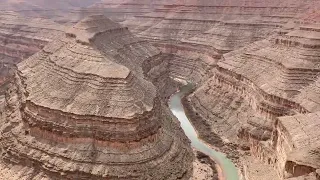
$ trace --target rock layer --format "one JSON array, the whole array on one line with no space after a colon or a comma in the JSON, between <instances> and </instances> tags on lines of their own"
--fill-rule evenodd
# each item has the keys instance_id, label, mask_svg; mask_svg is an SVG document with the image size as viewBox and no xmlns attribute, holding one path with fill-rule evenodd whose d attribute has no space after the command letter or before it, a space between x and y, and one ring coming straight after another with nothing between
<instances>
[{"instance_id":1,"label":"rock layer","mask_svg":"<svg viewBox=\"0 0 320 180\"><path fill-rule=\"evenodd\" d=\"M31 173L18 174L16 179L45 177L51 179L182 179L188 179L192 172L192 151L180 129L158 97L155 86L144 77L144 66L161 52L146 42L133 36L127 29L101 16L91 16L81 21L67 32L65 37L48 44L45 48L18 65L7 93L5 110L6 116L1 131L2 162L9 167L1 170L2 174L10 174L11 172L27 170Z\"/></svg>"},{"instance_id":2,"label":"rock layer","mask_svg":"<svg viewBox=\"0 0 320 180\"><path fill-rule=\"evenodd\" d=\"M316 153L306 153L310 151L299 148L293 143L287 148L277 142L280 135L285 134L285 139L291 139L294 133L290 134L281 132L287 130L277 130L277 122L281 123L281 116L305 116L311 121L295 128L297 135L309 143L303 145L316 144L317 139L305 140L318 135L309 130L306 134L297 133L298 129L304 132L309 126L318 129L311 124L316 117L311 118L307 113L317 113L319 106L318 80L319 76L318 62L319 58L319 38L317 18L318 1L289 1L204 1L162 2L145 1L146 6L142 7L148 13L138 14L121 23L128 25L138 36L150 40L165 53L170 54L172 58L169 62L171 76L187 79L197 82L201 86L189 99L193 107L201 117L206 120L214 134L220 135L225 142L239 142L241 146L250 146L252 155L259 157L265 163L275 167L280 178L303 176L309 176L318 168L315 164L311 167L300 159L315 159ZM127 1L116 7L132 7L139 8L137 1ZM293 156L304 157L294 161ZM291 129L290 125L283 129Z\"/></svg>"},{"instance_id":3,"label":"rock layer","mask_svg":"<svg viewBox=\"0 0 320 180\"><path fill-rule=\"evenodd\" d=\"M129 1L106 1L95 7L115 7L125 14L132 17L124 17L125 21L121 22L131 28L138 36L151 41L171 58L168 62L170 76L191 80L197 83L200 88L188 99L199 117L206 120L214 135L218 134L226 142L239 142L240 147L251 147L251 154L258 157L264 162L275 168L279 178L306 176L312 176L318 168L315 163L311 166L301 159L314 159L315 155L293 143L289 145L283 145L276 139L291 139L295 133L286 133L292 126L288 125L284 128L277 128L282 121L281 116L290 116L288 122L292 122L295 116L304 117L312 121L294 128L300 138L309 144L317 143L314 133L302 133L314 124L310 113L317 113L319 106L318 80L319 40L317 17L318 2L313 0L307 1L297 1L293 0L281 1L276 0L270 1L183 1ZM294 156L303 158L296 160Z\"/></svg>"},{"instance_id":4,"label":"rock layer","mask_svg":"<svg viewBox=\"0 0 320 180\"><path fill-rule=\"evenodd\" d=\"M229 142L236 143L243 149L251 149L251 154L262 160L269 171L274 167L276 173L281 180L288 177L292 179L313 178L318 177L318 143L317 134L313 131L318 131L319 89L319 2L315 0L273 0L269 1L251 0L217 0L213 1L203 0L168 1L140 0L105 0L81 10L71 10L68 15L53 15L48 12L44 13L46 17L50 17L61 23L73 23L83 16L97 12L102 13L128 27L143 40L131 39L125 28L105 26L101 29L93 28L94 33L86 31L80 23L68 33L68 39L73 37L76 44L80 46L89 46L93 43L101 53L116 64L107 70L120 78L126 76L125 71L129 72L128 79L132 82L116 80L104 82L109 77L92 63L85 71L77 58L72 59L74 68L61 61L57 61L57 66L66 68L59 74L70 74L69 69L75 70L69 78L72 83L75 74L91 73L103 78L96 82L103 84L123 84L122 88L131 89L121 93L136 94L135 99L129 95L120 97L112 90L115 97L107 111L103 112L88 102L81 101L82 94L90 99L90 92L74 91L76 103L61 103L62 98L71 98L64 93L59 94L60 100L56 99L56 89L50 88L49 94L33 95L34 101L43 102L42 106L51 106L51 102L59 102L52 105L76 114L85 109L102 116L112 112L112 116L123 115L131 118L130 112L138 112L143 114L134 118L140 119L160 117L152 110L157 106L153 98L149 99L132 89L146 86L143 76L148 77L158 89L158 95L153 87L142 94L149 92L150 97L156 96L163 100L174 90L169 77L191 80L197 83L198 89L185 101L190 103L188 108L197 112L189 113L204 121L208 127L200 128L212 131L204 133L201 137L209 137L210 142L217 142L219 147ZM151 123L130 137L122 137L121 132L113 139L118 142L127 141L135 138L148 141L149 134L145 132L144 128L157 135L162 126L156 123ZM244 159L245 176L253 179L260 177L258 162L252 162L252 157ZM69 136L80 136L82 142L86 142L89 134L86 128L77 128L62 130ZM111 141L107 133L101 131L104 127L100 124L93 124L98 134L90 135L98 139L97 144L104 144L99 141ZM29 121L33 124L52 130L52 122ZM126 109L120 102L121 97L124 102L135 104L134 108ZM57 124L54 131L62 132L61 125ZM151 41L153 45L163 52L156 50L145 41ZM115 110L119 107L127 113L122 114ZM91 81L97 76L81 77ZM73 139L67 138L62 141L73 143ZM33 132L42 137L39 128ZM128 128L141 127L140 125L128 125ZM59 137L50 135L50 142ZM56 55L51 61L64 57ZM51 83L61 85L55 78ZM103 43L103 39L107 39L113 43ZM97 84L90 84L94 87L102 88ZM217 134L222 138L214 141ZM55 64L46 64L44 66L51 67ZM136 54L133 60L129 54ZM119 68L125 74L117 73ZM30 109L34 108L34 104L29 104ZM72 88L83 87L78 84ZM100 31L99 38L94 37ZM40 88L34 84L34 90ZM64 89L65 93L69 91L68 87ZM140 145L131 144L133 148ZM73 55L66 57L71 60ZM120 143L116 145L123 148ZM52 113L58 114L64 111ZM104 133L103 137L98 135Z\"/></svg>"},{"instance_id":5,"label":"rock layer","mask_svg":"<svg viewBox=\"0 0 320 180\"><path fill-rule=\"evenodd\" d=\"M222 54L232 51L254 42L264 39L271 35L289 22L294 20L299 13L305 12L313 5L317 3L316 1L303 2L290 0L286 1L279 1L277 0L265 2L257 1L208 1L204 0L198 1L146 1L120 1L118 6L114 6L120 10L115 12L138 12L137 8L144 14L133 13L134 17L130 17L121 23L126 25L131 29L139 36L153 41L156 46L161 48L166 53L173 54L178 57L173 59L184 68L180 68L176 63L172 63L173 69L185 74L178 74L173 72L173 76L189 78L196 82L203 82L211 76L212 67L220 59ZM110 4L115 4L116 2L105 1L105 7L110 7ZM99 7L103 7L101 2ZM200 72L191 74L195 71Z\"/></svg>"},{"instance_id":6,"label":"rock layer","mask_svg":"<svg viewBox=\"0 0 320 180\"><path fill-rule=\"evenodd\" d=\"M6 78L8 74L9 69L16 64L29 57L43 48L47 43L52 41L56 36L61 36L63 33L63 26L62 26L51 21L40 18L32 19L27 19L22 17L17 13L6 11L0 12L0 58L1 62L0 75L1 80L0 85L4 83Z\"/></svg>"},{"instance_id":7,"label":"rock layer","mask_svg":"<svg viewBox=\"0 0 320 180\"><path fill-rule=\"evenodd\" d=\"M226 54L218 63L213 77L204 84L191 98L192 103L201 114L212 120L211 125L218 133L234 141L238 138L250 143L252 155L259 157L262 161L276 168L280 179L291 177L308 176L309 173L314 173L318 167L317 151L318 145L317 132L318 128L316 124L319 119L316 115L319 110L319 46L319 41L318 24L304 24L281 30L278 34ZM214 97L214 103L210 100L202 97ZM238 132L237 136L231 132ZM304 121L299 120L301 117Z\"/></svg>"}]
</instances>

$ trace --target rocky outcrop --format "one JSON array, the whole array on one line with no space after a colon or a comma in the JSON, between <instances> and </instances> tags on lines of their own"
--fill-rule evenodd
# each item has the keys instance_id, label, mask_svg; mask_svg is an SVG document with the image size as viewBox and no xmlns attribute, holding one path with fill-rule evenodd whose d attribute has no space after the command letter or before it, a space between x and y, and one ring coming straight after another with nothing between
<instances>
[{"instance_id":1,"label":"rocky outcrop","mask_svg":"<svg viewBox=\"0 0 320 180\"><path fill-rule=\"evenodd\" d=\"M47 43L52 41L55 37L63 35L63 28L62 26L47 20L39 18L33 19L27 19L20 16L17 13L5 11L0 13L0 61L1 59L0 76L1 80L0 84L4 83L7 77L9 69L16 64L29 57L43 48Z\"/></svg>"},{"instance_id":2,"label":"rocky outcrop","mask_svg":"<svg viewBox=\"0 0 320 180\"><path fill-rule=\"evenodd\" d=\"M280 142L294 138L296 131L306 144L302 146L310 146L309 143L317 144L317 140L313 138L312 131L305 133L301 132L317 123L305 121L303 125L296 126L291 134L291 125L282 125L285 118L290 124L294 119L302 117L309 120L313 114L319 112L319 12L319 2L315 0L300 1L294 0L276 0L268 1L252 0L248 1L236 0L217 0L213 1L203 0L195 1L191 0L179 1L129 0L106 0L81 10L70 10L67 15L59 15L46 12L45 16L51 18L60 23L72 24L84 16L98 12L104 14L126 26L142 39L131 38L126 28L116 27L108 23L100 29L94 27L94 31L100 35L81 29L83 25L79 24L68 33L68 38L72 38L82 46L90 46L93 42L102 54L117 64L128 68L130 76L135 85L145 81L142 77L148 77L158 89L156 97L165 100L176 87L169 77L190 80L196 83L198 88L190 97L185 99L189 109L195 111L190 113L199 123L201 137L209 137L210 142L218 142L220 147L230 143L235 143L234 148L240 147L246 151L250 149L251 154L258 158L247 158L249 162L244 162L245 176L255 180L264 174L258 170L259 164L251 161L259 159L266 164L261 168L270 171L274 168L280 179L289 177L293 179L317 177L317 163L312 162L316 159L317 149L306 149L299 147L293 142L287 145ZM74 109L86 109L80 103ZM149 135L139 135L140 140ZM125 91L134 95L137 91ZM80 62L74 60L74 67ZM102 43L106 39L112 43ZM118 137L117 141L127 141ZM99 70L94 68L90 74ZM110 68L111 73L117 68ZM152 46L145 41L151 41ZM133 53L136 58L131 59ZM48 97L44 93L41 97ZM305 159L313 163L308 164ZM68 133L75 130L66 130ZM58 104L63 107L68 105ZM140 94L139 98L145 97ZM162 53L154 48L160 49Z\"/></svg>"},{"instance_id":3,"label":"rocky outcrop","mask_svg":"<svg viewBox=\"0 0 320 180\"><path fill-rule=\"evenodd\" d=\"M208 118L212 128L221 135L233 140L238 138L250 143L251 154L258 157L264 162L276 168L281 178L306 176L310 173L315 172L318 167L312 163L317 164L317 153L310 149L313 145L317 146L316 133L318 127L314 124L320 119L315 115L319 110L319 66L317 61L320 57L318 52L320 36L317 24L303 24L286 32L282 31L279 34L228 53L217 63L217 67L213 77L209 80L191 96L191 101L201 115ZM301 138L303 143L300 147L292 142L292 138L296 141ZM299 120L297 124L293 122L299 117L305 119L304 123ZM284 119L287 124L285 128L282 124ZM283 116L288 116L288 118L278 118ZM231 132L238 132L237 136Z\"/></svg>"},{"instance_id":4,"label":"rocky outcrop","mask_svg":"<svg viewBox=\"0 0 320 180\"><path fill-rule=\"evenodd\" d=\"M164 1L156 2L151 0L147 1L133 1L120 1L116 8L121 7L121 12L125 12L123 9L145 12L142 14L133 13L133 17L126 18L122 23L129 27L140 37L154 41L154 45L159 47L167 53L173 54L179 58L173 58L173 62L178 60L182 65L183 69L173 63L173 69L180 73L172 72L178 77L186 77L197 82L203 82L211 76L206 74L212 74L211 70L201 67L204 66L212 66L220 59L222 54L235 50L249 44L266 38L277 31L289 21L293 21L297 14L304 12L317 1L300 2L296 1L271 1L267 2L255 1L208 1L204 0L198 1ZM196 69L202 73L196 73L190 74ZM187 62L180 61L180 57ZM103 3L99 3L101 8ZM180 74L185 72L187 74ZM110 5L104 5L110 7Z\"/></svg>"},{"instance_id":5,"label":"rocky outcrop","mask_svg":"<svg viewBox=\"0 0 320 180\"><path fill-rule=\"evenodd\" d=\"M216 62L216 60L212 57L215 54L211 54L209 50L205 52L201 50L201 47L193 47L187 44L181 45L175 43L171 44L167 44L168 42L164 43L159 43L153 44L157 47L165 54L167 54L170 56L170 60L168 61L169 67L169 71L170 77L182 79L186 80L190 80L195 83L200 83L212 75L212 70Z\"/></svg>"},{"instance_id":6,"label":"rocky outcrop","mask_svg":"<svg viewBox=\"0 0 320 180\"><path fill-rule=\"evenodd\" d=\"M195 81L199 88L187 99L193 106L189 108L196 111L196 119L206 120L207 129L211 130L211 137L219 135L224 142L233 142L246 149L250 148L251 154L262 160L267 166L276 168L279 178L310 176L315 172L318 167L313 167L287 158L288 154L297 152L302 153L304 158L307 156L303 149L277 151L283 147L275 141L280 133L276 133L278 118L284 116L293 117L297 115L306 116L310 113L317 113L319 109L319 93L318 89L319 69L318 61L319 57L319 37L317 19L317 1L259 1L248 1L173 1L167 2L139 1L146 6L139 6L137 1L130 1L120 2L117 7L139 9L144 9L143 14L136 14L122 22L131 28L138 36L151 41L172 59L168 61L170 76ZM200 136L204 137L210 134L200 132ZM292 135L285 134L286 139Z\"/></svg>"},{"instance_id":7,"label":"rocky outcrop","mask_svg":"<svg viewBox=\"0 0 320 180\"><path fill-rule=\"evenodd\" d=\"M133 17L127 18L121 23L130 27L138 36L149 40L171 58L168 62L170 76L195 81L199 87L187 100L193 105L189 108L197 111L197 119L204 119L212 132L212 137L218 134L224 142L236 142L242 147L250 147L251 153L260 159L271 167L275 167L280 178L286 177L286 173L296 176L304 176L315 171L316 167L310 169L304 167L296 171L300 173L289 172L281 163L288 163L289 168L301 166L296 162L285 157L292 152L287 150L284 155L276 150L282 147L273 141L277 138L276 123L279 117L286 116L303 115L319 112L318 87L319 69L318 65L319 53L319 41L318 24L316 23L318 2L314 1L257 1L182 1L159 2L149 1L121 1L116 7L120 7L123 12L126 7L135 11L144 9L142 14L132 13ZM203 138L209 133L202 133Z\"/></svg>"},{"instance_id":8,"label":"rocky outcrop","mask_svg":"<svg viewBox=\"0 0 320 180\"><path fill-rule=\"evenodd\" d=\"M280 117L276 122L275 131L273 137L273 144L276 149L276 159L277 157L276 167L281 176L290 177L294 177L305 176L316 171L319 167L319 143L318 136L319 112L315 113L311 113L306 115L299 115L284 117Z\"/></svg>"},{"instance_id":9,"label":"rocky outcrop","mask_svg":"<svg viewBox=\"0 0 320 180\"><path fill-rule=\"evenodd\" d=\"M30 178L67 179L189 179L192 173L192 164L193 158L192 151L178 124L173 118L158 96L155 86L144 75L145 67L159 55L159 51L148 43L132 35L127 29L101 16L90 16L80 22L68 31L65 36L50 43L42 50L18 65L16 70L12 76L12 81L7 92L5 110L5 116L1 130L2 163L8 168L1 168L0 173L4 176L16 173L13 179ZM19 173L28 171L30 173Z\"/></svg>"}]
</instances>

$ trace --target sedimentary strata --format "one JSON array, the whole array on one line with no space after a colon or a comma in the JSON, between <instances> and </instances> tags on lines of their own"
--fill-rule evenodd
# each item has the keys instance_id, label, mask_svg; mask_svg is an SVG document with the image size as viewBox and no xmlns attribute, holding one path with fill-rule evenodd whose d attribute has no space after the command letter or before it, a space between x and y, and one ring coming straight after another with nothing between
<instances>
[{"instance_id":1,"label":"sedimentary strata","mask_svg":"<svg viewBox=\"0 0 320 180\"><path fill-rule=\"evenodd\" d=\"M282 176L289 177L296 177L304 175L308 175L310 173L315 173L319 167L319 146L318 133L319 116L319 112L315 113L311 113L304 115L301 114L293 116L281 117L277 120L274 134L273 139L273 145L277 148L273 157L268 157L273 162L277 159L275 165L278 171Z\"/></svg>"},{"instance_id":2,"label":"sedimentary strata","mask_svg":"<svg viewBox=\"0 0 320 180\"><path fill-rule=\"evenodd\" d=\"M320 36L317 24L304 24L297 27L280 31L278 35L272 36L265 40L259 41L224 55L222 59L217 63L217 67L213 77L191 97L191 101L202 116L209 117L216 132L230 139L240 138L250 143L251 153L255 156L259 157L262 161L275 167L280 178L306 176L310 173L316 172L317 168L317 138L317 123L320 119L316 115L319 110L319 70L318 59L320 58L319 49ZM214 97L214 102L210 99L202 98L207 96ZM231 132L238 132L237 137ZM296 118L303 118L304 122ZM307 128L315 128L313 130Z\"/></svg>"},{"instance_id":3,"label":"sedimentary strata","mask_svg":"<svg viewBox=\"0 0 320 180\"><path fill-rule=\"evenodd\" d=\"M296 116L305 116L310 119L308 115L319 111L319 37L319 24L317 23L319 2L313 0L305 1L256 1L178 1L162 2L147 1L141 2L135 1L122 1L115 7L133 8L135 12L140 8L145 13L141 14L132 13L133 17L128 18L121 23L131 27L138 36L149 40L172 59L168 61L170 76L195 81L199 88L187 99L191 105L189 109L197 111L191 114L197 120L205 120L207 127L213 133L202 133L202 136L219 135L224 142L237 142L240 148L246 150L251 149L251 154L258 157L270 167L274 167L280 179L291 177L313 176L318 167L314 164L308 166L301 160L293 160L292 157L299 155L306 159L314 157L293 143L285 147L276 139L291 139L295 133L284 133L278 128L283 116L292 118ZM307 146L318 141L313 138L305 141ZM317 134L309 134L298 134L306 139ZM305 126L316 128L311 119ZM302 130L306 128L302 125L296 128ZM289 125L284 129L291 129ZM139 6L142 2L145 6Z\"/></svg>"},{"instance_id":4,"label":"sedimentary strata","mask_svg":"<svg viewBox=\"0 0 320 180\"><path fill-rule=\"evenodd\" d=\"M151 41L164 52L172 56L172 60L168 62L171 66L170 71L171 76L187 79L198 82L201 86L189 99L199 119L206 119L213 134L219 134L225 142L240 142L239 147L246 149L251 148L251 153L272 166L281 166L276 170L280 178L295 176L305 176L316 169L306 170L299 175L284 169L283 164L290 161L286 159L279 163L280 159L285 156L274 149L282 147L272 140L277 139L276 124L278 117L319 112L318 76L319 42L318 26L315 22L317 18L317 1L275 1L265 2L251 1L247 3L241 1L199 2L184 1L183 3L174 2L163 5L154 2L155 9L148 13L140 14L121 23L128 25L139 36ZM135 1L122 3L122 8L126 5L135 6ZM287 150L287 154L292 152ZM145 6L147 10L149 6ZM287 165L291 167L295 165Z\"/></svg>"},{"instance_id":5,"label":"sedimentary strata","mask_svg":"<svg viewBox=\"0 0 320 180\"><path fill-rule=\"evenodd\" d=\"M91 16L83 20L67 31L66 35L50 43L39 52L19 64L12 76L12 81L7 92L5 110L5 117L2 121L1 134L2 163L1 175L13 179L31 178L36 179L46 178L53 179L187 179L191 176L193 156L192 151L177 122L173 118L158 96L155 86L144 75L153 68L149 64L161 52L148 43L132 35L128 29L117 24L102 16ZM142 67L148 65L150 69Z\"/></svg>"},{"instance_id":6,"label":"sedimentary strata","mask_svg":"<svg viewBox=\"0 0 320 180\"><path fill-rule=\"evenodd\" d=\"M157 94L152 87L150 97L158 97L160 101L166 99L176 88L170 77L190 80L197 84L197 90L184 101L195 126L203 138L214 145L225 148L227 144L233 146L228 151L234 153L235 149L240 149L234 158L236 162L239 154L248 155L248 149L254 157L246 156L242 157L245 177L249 179L268 179L261 170L268 170L268 174L283 179L319 178L318 151L318 116L320 108L319 51L319 0L274 0L270 1L252 0L248 1L236 0L165 1L143 0L105 0L84 9L71 10L67 15L50 14L49 10L43 14L62 24L72 24L82 17L97 12L102 13L130 28L140 39L132 38L127 29L117 26L116 30L109 27L95 28L93 34L81 29L81 23L77 25L69 32L67 40L73 39L79 46L90 46L94 44L101 54L122 68L121 72L129 71L132 88L122 95L111 94L120 99L134 102L143 97L142 103L147 103L146 107L137 102L134 109L124 110L126 112L136 111L140 113L159 107L153 98L147 99L134 89L138 87L148 87L143 83L151 81L157 88ZM61 93L61 98L69 98L77 100L74 104L51 104L62 109L79 113L88 107L93 115L101 110L87 104L83 107L82 94L92 97L85 92L90 89L84 91L76 91L74 98ZM72 83L76 74L86 66L79 59L68 65L59 60L57 66L66 68L58 72L62 74L69 74L68 69L76 70L69 78ZM50 95L44 94L31 96L48 105L57 101L53 87ZM105 74L92 63L87 70L89 74ZM76 131L75 136L83 135L90 136L81 129L72 129L63 130L67 134ZM108 113L121 114L115 110L124 106L111 103ZM159 124L148 123L148 128L157 135ZM101 137L102 130L97 127L96 139L110 137L105 134ZM15 174L11 169L27 167L18 163L17 167L9 166L8 173ZM132 137L143 139L151 134L140 133ZM31 123L52 130L50 123L38 124ZM34 56L49 56L53 50L47 51ZM113 80L104 83L119 84L127 82ZM107 70L121 76L125 76L116 73L118 68L110 68ZM115 140L119 142L128 140L119 135ZM34 85L34 89L46 90L44 86ZM46 84L54 83L60 85L57 79ZM56 55L52 60L65 57ZM52 67L47 64L39 63L45 67ZM25 172L33 170L31 165L31 169L25 168ZM59 134L62 129L54 128ZM266 164L261 166L257 159ZM69 87L62 90L69 93ZM43 81L40 75L36 80ZM104 43L105 39L113 43ZM20 79L21 73L14 79ZM30 108L38 105L29 104ZM131 97L130 93L139 95ZM103 33L106 28L109 33ZM72 142L69 138L64 141ZM146 76L148 80L141 78ZM99 36L94 34L100 32ZM100 85L89 85L96 87Z\"/></svg>"},{"instance_id":7,"label":"sedimentary strata","mask_svg":"<svg viewBox=\"0 0 320 180\"><path fill-rule=\"evenodd\" d=\"M206 155L202 153L197 151L196 153L195 151L196 157L196 161L194 161L193 166L194 164L194 168L192 180L218 180L218 172L216 168L216 164L211 158Z\"/></svg>"},{"instance_id":8,"label":"sedimentary strata","mask_svg":"<svg viewBox=\"0 0 320 180\"><path fill-rule=\"evenodd\" d=\"M63 35L63 28L62 26L51 21L40 18L25 18L14 12L2 11L0 14L0 58L1 62L0 75L1 80L0 84L3 84L6 79L9 69L16 64L29 57L43 48L47 43L52 41L55 37Z\"/></svg>"},{"instance_id":9,"label":"sedimentary strata","mask_svg":"<svg viewBox=\"0 0 320 180\"><path fill-rule=\"evenodd\" d=\"M189 79L201 83L208 79L212 74L212 68L221 57L222 54L235 50L249 44L266 38L277 31L288 22L294 20L297 14L304 12L317 2L315 1L302 2L298 1L272 1L268 2L254 1L207 1L203 0L199 1L160 1L156 2L151 0L147 1L120 1L119 5L115 6L116 2L111 3L122 12L137 12L139 9L143 14L134 13L127 17L125 21L121 22L131 29L139 36L154 42L153 44L165 52L174 55L171 62L172 66L172 76L182 78ZM111 7L110 2L106 1L104 6ZM103 2L98 5L103 8Z\"/></svg>"}]
</instances>

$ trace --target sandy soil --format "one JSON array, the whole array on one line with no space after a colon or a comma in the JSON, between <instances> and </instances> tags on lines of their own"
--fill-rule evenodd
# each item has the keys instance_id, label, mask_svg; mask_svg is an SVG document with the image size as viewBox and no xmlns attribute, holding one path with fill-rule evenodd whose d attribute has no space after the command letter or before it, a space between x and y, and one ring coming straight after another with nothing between
<instances>
[{"instance_id":1,"label":"sandy soil","mask_svg":"<svg viewBox=\"0 0 320 180\"><path fill-rule=\"evenodd\" d=\"M217 163L216 165L216 169L218 173L218 176L219 180L226 180L224 176L223 172L221 168Z\"/></svg>"}]
</instances>

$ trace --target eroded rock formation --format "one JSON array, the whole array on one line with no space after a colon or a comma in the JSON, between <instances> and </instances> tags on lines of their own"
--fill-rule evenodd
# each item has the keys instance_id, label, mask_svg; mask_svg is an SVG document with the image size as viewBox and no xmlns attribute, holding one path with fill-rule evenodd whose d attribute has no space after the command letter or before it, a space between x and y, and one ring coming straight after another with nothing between
<instances>
[{"instance_id":1,"label":"eroded rock formation","mask_svg":"<svg viewBox=\"0 0 320 180\"><path fill-rule=\"evenodd\" d=\"M175 87L171 85L169 77L186 79L197 83L197 90L185 101L195 120L204 124L200 128L201 137L210 137L208 142L215 142L218 147L226 145L243 150L245 176L249 179L270 179L269 174L273 179L277 174L279 179L290 178L290 179L319 178L318 147L319 96L319 49L320 45L319 22L319 0L273 0L269 1L253 0L217 0L213 1L205 0L164 1L146 0L105 0L84 9L73 9L66 15L51 14L49 11L41 13L44 17L49 17L60 23L72 24L84 16L97 12L102 13L128 27L141 39L131 38L131 34L125 28L109 29L108 33L94 34L109 27L98 28L90 33L81 29L82 25L78 24L68 35L64 43L68 44L71 38L76 44L82 47L94 45L102 55L112 60L124 72L128 70L134 86L141 87L151 80L158 90L157 94L151 84L151 91L147 90L143 94L149 92L151 99L144 99L133 109L129 109L128 112L145 112L148 106L151 114L156 114L153 109L158 106L155 99L166 99ZM87 108L79 98L89 94L81 91L73 92L79 96L72 97L77 103L69 106L65 104L54 104L58 99L48 99L55 96L56 89L52 89L50 96L46 94L30 96L35 98L49 106L58 106L62 109L78 111ZM68 65L61 60L57 66L75 70L84 70L78 58ZM85 71L101 76L105 73L99 69L89 69ZM132 98L130 94L141 93L131 88L124 100ZM111 105L109 110L115 117L117 107ZM49 56L53 49L34 56ZM90 103L91 113L99 113L101 109L95 109ZM160 132L151 122L149 129L154 128L154 132ZM117 68L109 68L110 72L117 74ZM76 130L76 135L83 134L82 128ZM18 80L25 76L19 72L16 76ZM127 84L117 80L111 84ZM246 157L250 148L250 154L258 158ZM33 85L34 90L46 87ZM61 92L60 97L71 98ZM49 83L60 84L57 79ZM130 102L137 102L139 98L133 98ZM106 39L114 43L102 43ZM148 136L139 134L138 139ZM55 54L54 60L62 57ZM75 129L62 131L68 133ZM27 167L19 164L17 168ZM75 75L84 73L75 71ZM266 165L259 164L258 159ZM162 50L161 54L155 47ZM73 74L69 79L75 79ZM36 80L42 80L39 75ZM161 115L151 115L155 118ZM259 171L259 168L269 172ZM131 54L136 55L132 60ZM148 77L148 81L141 78ZM153 46L146 42L151 41ZM148 51L141 50L147 47ZM91 63L92 68L97 67ZM70 92L67 87L65 92Z\"/></svg>"},{"instance_id":2,"label":"eroded rock formation","mask_svg":"<svg viewBox=\"0 0 320 180\"><path fill-rule=\"evenodd\" d=\"M40 18L31 19L27 19L14 12L4 11L0 13L0 58L1 62L0 73L0 86L5 82L9 69L16 64L29 57L43 48L47 43L52 41L55 37L63 34L63 26L62 26L51 21Z\"/></svg>"},{"instance_id":3,"label":"eroded rock formation","mask_svg":"<svg viewBox=\"0 0 320 180\"><path fill-rule=\"evenodd\" d=\"M0 174L11 179L106 179L188 179L192 173L192 165L193 157L191 149L177 122L172 117L158 96L156 88L144 75L154 67L151 63L161 53L155 47L131 34L128 29L117 24L102 16L90 16L69 29L65 35L49 44L43 49L18 65L12 77L12 81L6 94L5 117L2 121L1 133L2 165Z\"/></svg>"},{"instance_id":4,"label":"eroded rock formation","mask_svg":"<svg viewBox=\"0 0 320 180\"><path fill-rule=\"evenodd\" d=\"M319 47L320 37L318 23L300 23L300 25L283 28L278 34L226 54L222 58L218 63L213 77L209 80L191 96L191 100L196 110L209 119L213 130L234 143L239 138L250 144L251 154L259 158L264 162L275 168L280 178L298 177L309 176L319 168L318 163L318 130L319 93Z\"/></svg>"},{"instance_id":5,"label":"eroded rock formation","mask_svg":"<svg viewBox=\"0 0 320 180\"><path fill-rule=\"evenodd\" d=\"M153 41L153 44L172 57L169 63L171 67L170 73L172 77L184 78L197 82L200 87L190 96L189 100L200 119L206 119L214 134L219 134L225 142L239 143L239 147L246 149L251 148L251 154L258 157L265 163L275 167L279 178L313 176L318 167L314 163L307 165L302 159L315 159L316 153L312 153L292 143L288 148L276 141L281 134L286 134L284 138L291 139L295 133L289 134L278 131L277 122L282 122L278 117L287 116L291 117L304 116L309 122L304 125L317 129L313 122L317 122L319 118L307 116L319 111L319 93L318 89L319 69L319 26L317 22L319 2L315 1L289 1L211 1L156 2L148 1L142 3L154 5L140 7L149 9L150 13L139 14L122 22L130 27L138 36ZM304 140L304 146L311 146L308 144L317 144L315 138L311 140L305 140L311 137L317 137L317 134L309 130L307 134L295 134ZM128 1L118 6L123 8L130 5L139 8L137 1ZM303 132L306 127L301 125L296 128ZM297 160L291 160L293 156L304 157ZM251 180L259 177L251 175ZM290 125L284 129L291 129Z\"/></svg>"},{"instance_id":6,"label":"eroded rock formation","mask_svg":"<svg viewBox=\"0 0 320 180\"><path fill-rule=\"evenodd\" d=\"M150 13L138 14L121 23L128 26L139 36L154 41L155 45L165 52L170 54L174 54L173 61L179 63L172 63L173 69L177 70L181 73L173 73L173 76L182 77L198 82L202 82L212 75L211 71L216 63L221 57L222 54L235 50L249 44L266 38L280 29L283 25L292 20L301 12L305 12L312 4L316 4L316 1L300 2L302 1L277 1L279 0L265 2L257 1L208 1L204 0L198 1L151 1L137 1L133 0L120 3L117 7L132 9L139 9L146 13L149 9ZM142 3L145 6L138 6Z\"/></svg>"}]
</instances>

